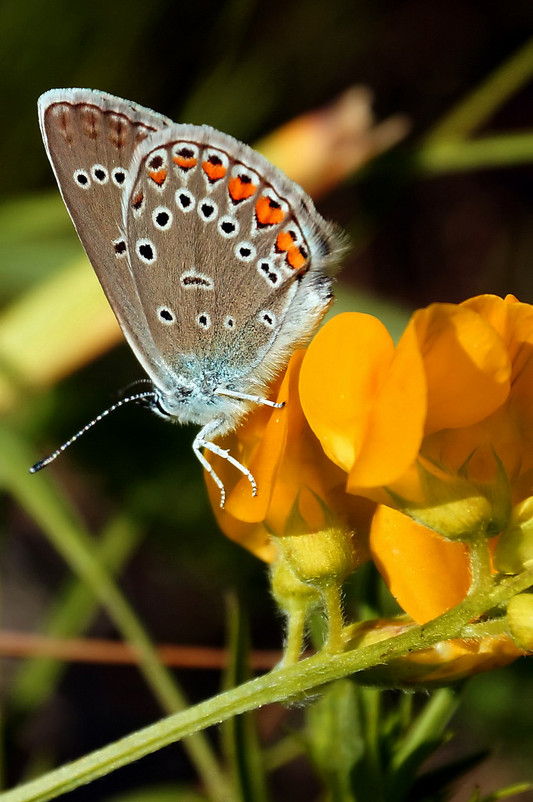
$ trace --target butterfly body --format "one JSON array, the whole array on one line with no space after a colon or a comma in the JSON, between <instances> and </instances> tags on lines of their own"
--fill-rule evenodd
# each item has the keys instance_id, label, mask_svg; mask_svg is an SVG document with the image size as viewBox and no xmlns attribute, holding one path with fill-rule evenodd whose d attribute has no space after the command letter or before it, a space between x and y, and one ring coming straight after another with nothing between
<instances>
[{"instance_id":1,"label":"butterfly body","mask_svg":"<svg viewBox=\"0 0 533 802\"><path fill-rule=\"evenodd\" d=\"M255 403L274 404L267 399L269 385L287 362L295 348L308 342L332 300L330 268L338 253L339 241L331 226L320 217L304 191L250 147L207 126L177 124L158 114L101 92L69 89L49 91L39 99L39 117L43 138L66 206L125 336L153 384L154 392L148 403L161 416L203 427L192 446L206 468L201 450L221 451L210 439L234 428ZM245 467L229 458L250 479Z\"/></svg>"}]
</instances>

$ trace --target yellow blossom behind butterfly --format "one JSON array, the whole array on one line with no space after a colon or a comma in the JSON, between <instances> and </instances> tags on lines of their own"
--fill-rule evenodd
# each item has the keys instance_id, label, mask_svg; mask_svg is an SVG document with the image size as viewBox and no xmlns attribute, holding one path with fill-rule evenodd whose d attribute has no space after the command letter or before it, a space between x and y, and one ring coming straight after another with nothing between
<instances>
[{"instance_id":1,"label":"yellow blossom behind butterfly","mask_svg":"<svg viewBox=\"0 0 533 802\"><path fill-rule=\"evenodd\" d=\"M333 519L342 521L358 535L356 565L368 559L367 534L371 515L375 505L365 499L347 495L344 489L345 473L327 458L318 440L309 428L299 403L298 384L300 370L305 351L301 349L294 353L284 375L272 395L286 404L282 409L259 408L251 413L240 428L220 441L223 447L229 447L239 460L249 468L256 480L259 490L257 496L253 497L246 477L240 477L227 462L209 454L209 459L224 483L227 495L224 509L219 508L216 489L210 479L206 479L214 513L223 532L267 562L273 562L278 554L272 537L310 534L322 531L330 525Z\"/></svg>"}]
</instances>

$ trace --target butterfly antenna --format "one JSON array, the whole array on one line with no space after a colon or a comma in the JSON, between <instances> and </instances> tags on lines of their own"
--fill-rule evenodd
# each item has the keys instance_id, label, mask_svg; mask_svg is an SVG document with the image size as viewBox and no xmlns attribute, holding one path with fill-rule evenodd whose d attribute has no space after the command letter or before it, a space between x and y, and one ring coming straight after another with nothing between
<instances>
[{"instance_id":1,"label":"butterfly antenna","mask_svg":"<svg viewBox=\"0 0 533 802\"><path fill-rule=\"evenodd\" d=\"M53 461L78 439L94 426L111 413L128 403L137 401L149 398L156 399L156 393L152 390L127 396L111 406L98 415L64 443L53 453L34 464L28 471L32 474L36 473L48 465Z\"/></svg>"}]
</instances>

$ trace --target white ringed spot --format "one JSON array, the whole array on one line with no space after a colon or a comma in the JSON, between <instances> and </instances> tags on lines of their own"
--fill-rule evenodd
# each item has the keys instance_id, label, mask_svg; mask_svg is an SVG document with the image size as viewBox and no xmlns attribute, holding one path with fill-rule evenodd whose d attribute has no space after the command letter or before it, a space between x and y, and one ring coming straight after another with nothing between
<instances>
[{"instance_id":1,"label":"white ringed spot","mask_svg":"<svg viewBox=\"0 0 533 802\"><path fill-rule=\"evenodd\" d=\"M136 253L140 260L146 264L154 264L157 260L157 252L154 244L148 238L141 238L137 240L136 247Z\"/></svg>"},{"instance_id":2,"label":"white ringed spot","mask_svg":"<svg viewBox=\"0 0 533 802\"><path fill-rule=\"evenodd\" d=\"M183 288L189 289L214 290L214 283L212 278L205 274L192 269L184 272L180 277L180 282Z\"/></svg>"},{"instance_id":3,"label":"white ringed spot","mask_svg":"<svg viewBox=\"0 0 533 802\"><path fill-rule=\"evenodd\" d=\"M109 174L107 168L100 164L94 164L91 168L91 174L93 181L101 185L107 184L109 180Z\"/></svg>"},{"instance_id":4,"label":"white ringed spot","mask_svg":"<svg viewBox=\"0 0 533 802\"><path fill-rule=\"evenodd\" d=\"M208 330L211 326L211 321L210 317L207 313L203 312L197 316L196 321L199 327Z\"/></svg>"},{"instance_id":5,"label":"white ringed spot","mask_svg":"<svg viewBox=\"0 0 533 802\"><path fill-rule=\"evenodd\" d=\"M175 196L175 200L178 207L182 212L187 213L194 210L196 204L196 200L193 194L187 189L183 187L176 191Z\"/></svg>"},{"instance_id":6,"label":"white ringed spot","mask_svg":"<svg viewBox=\"0 0 533 802\"><path fill-rule=\"evenodd\" d=\"M259 312L258 318L267 328L271 329L275 327L276 323L276 317L274 313L270 310L263 310Z\"/></svg>"},{"instance_id":7,"label":"white ringed spot","mask_svg":"<svg viewBox=\"0 0 533 802\"><path fill-rule=\"evenodd\" d=\"M174 313L168 307L164 306L160 306L157 310L158 317L161 323L164 325L170 326L174 324L176 319Z\"/></svg>"},{"instance_id":8,"label":"white ringed spot","mask_svg":"<svg viewBox=\"0 0 533 802\"><path fill-rule=\"evenodd\" d=\"M198 202L197 212L200 218L205 222L209 222L217 218L218 212L218 206L214 200L207 198L205 198Z\"/></svg>"},{"instance_id":9,"label":"white ringed spot","mask_svg":"<svg viewBox=\"0 0 533 802\"><path fill-rule=\"evenodd\" d=\"M237 219L229 215L225 215L219 219L218 224L218 228L219 232L223 237L228 239L234 237L238 234L239 230L239 224Z\"/></svg>"},{"instance_id":10,"label":"white ringed spot","mask_svg":"<svg viewBox=\"0 0 533 802\"><path fill-rule=\"evenodd\" d=\"M86 171L82 169L74 170L73 178L76 183L80 188L84 189L88 189L91 183L89 175Z\"/></svg>"},{"instance_id":11,"label":"white ringed spot","mask_svg":"<svg viewBox=\"0 0 533 802\"><path fill-rule=\"evenodd\" d=\"M257 264L258 273L270 284L274 286L280 285L281 275L270 259L261 259Z\"/></svg>"},{"instance_id":12,"label":"white ringed spot","mask_svg":"<svg viewBox=\"0 0 533 802\"><path fill-rule=\"evenodd\" d=\"M256 250L255 246L251 243L246 241L241 241L236 245L235 249L235 253L238 259L245 262L250 262L255 258L256 254Z\"/></svg>"},{"instance_id":13,"label":"white ringed spot","mask_svg":"<svg viewBox=\"0 0 533 802\"><path fill-rule=\"evenodd\" d=\"M188 173L196 168L199 156L199 150L197 146L191 143L179 142L174 145L171 152L172 156L172 160L177 169L183 173Z\"/></svg>"},{"instance_id":14,"label":"white ringed spot","mask_svg":"<svg viewBox=\"0 0 533 802\"><path fill-rule=\"evenodd\" d=\"M171 227L173 220L172 212L167 207L159 206L152 211L152 220L154 225L158 230L165 231Z\"/></svg>"},{"instance_id":15,"label":"white ringed spot","mask_svg":"<svg viewBox=\"0 0 533 802\"><path fill-rule=\"evenodd\" d=\"M114 250L116 258L124 258L127 253L127 247L125 239L120 237L113 241Z\"/></svg>"},{"instance_id":16,"label":"white ringed spot","mask_svg":"<svg viewBox=\"0 0 533 802\"><path fill-rule=\"evenodd\" d=\"M123 187L127 177L127 170L121 167L117 167L112 170L112 180L115 185L120 188Z\"/></svg>"}]
</instances>

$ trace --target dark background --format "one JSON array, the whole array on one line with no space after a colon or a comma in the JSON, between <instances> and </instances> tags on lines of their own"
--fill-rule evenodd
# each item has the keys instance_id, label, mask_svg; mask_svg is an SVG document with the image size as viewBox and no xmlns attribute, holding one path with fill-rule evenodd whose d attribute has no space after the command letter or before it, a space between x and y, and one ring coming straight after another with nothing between
<instances>
[{"instance_id":1,"label":"dark background","mask_svg":"<svg viewBox=\"0 0 533 802\"><path fill-rule=\"evenodd\" d=\"M353 245L339 282L340 296L349 288L381 300L385 310L409 309L436 301L456 302L481 292L516 293L522 301L533 301L533 174L529 164L429 177L413 167L413 155L429 129L529 39L533 32L533 6L529 0L500 2L456 0L354 1L281 0L180 3L167 0L77 3L66 0L2 0L0 7L0 190L3 210L17 211L20 199L58 196L38 131L35 101L40 93L52 87L81 86L104 90L141 103L182 122L208 123L251 143L291 118L326 103L355 82L372 88L378 120L399 112L410 117L412 129L407 141L319 201L320 212L340 223L350 233ZM282 641L281 620L270 597L264 566L219 534L209 509L200 471L191 454L192 430L167 425L139 409L125 409L84 438L50 470L95 535L111 515L126 509L143 529L142 541L123 573L121 585L157 642L223 645L225 640L224 593L237 591L250 617L253 648L278 648ZM135 668L72 665L51 700L29 717L9 710L9 690L19 662L4 661L6 712L5 751L6 783L18 782L36 757L64 762L155 720L161 713ZM458 750L491 747L497 755L486 766L483 782L488 789L514 777L531 780L533 689L529 662L521 661L510 668L471 681L456 725ZM6 494L2 501L3 627L38 631L42 616L69 573L25 511ZM142 374L133 357L123 345L44 393L29 394L14 423L24 423L31 442L45 449L60 443L114 399L111 394ZM179 747L172 747L68 797L73 800L104 800L120 790L191 776ZM0 300L6 305L59 265L48 265L45 252L35 251L34 270L19 267L15 247L4 248L0 237ZM502 106L480 133L533 128L533 83L528 84ZM277 799L309 799L315 788L310 770L299 765L277 778ZM217 672L179 671L179 677L193 701L218 691L220 678ZM114 629L102 612L87 634L113 638ZM79 247L65 211L63 236L75 255ZM263 733L269 733L280 712L263 713ZM294 724L301 714L293 711L284 725Z\"/></svg>"}]
</instances>

